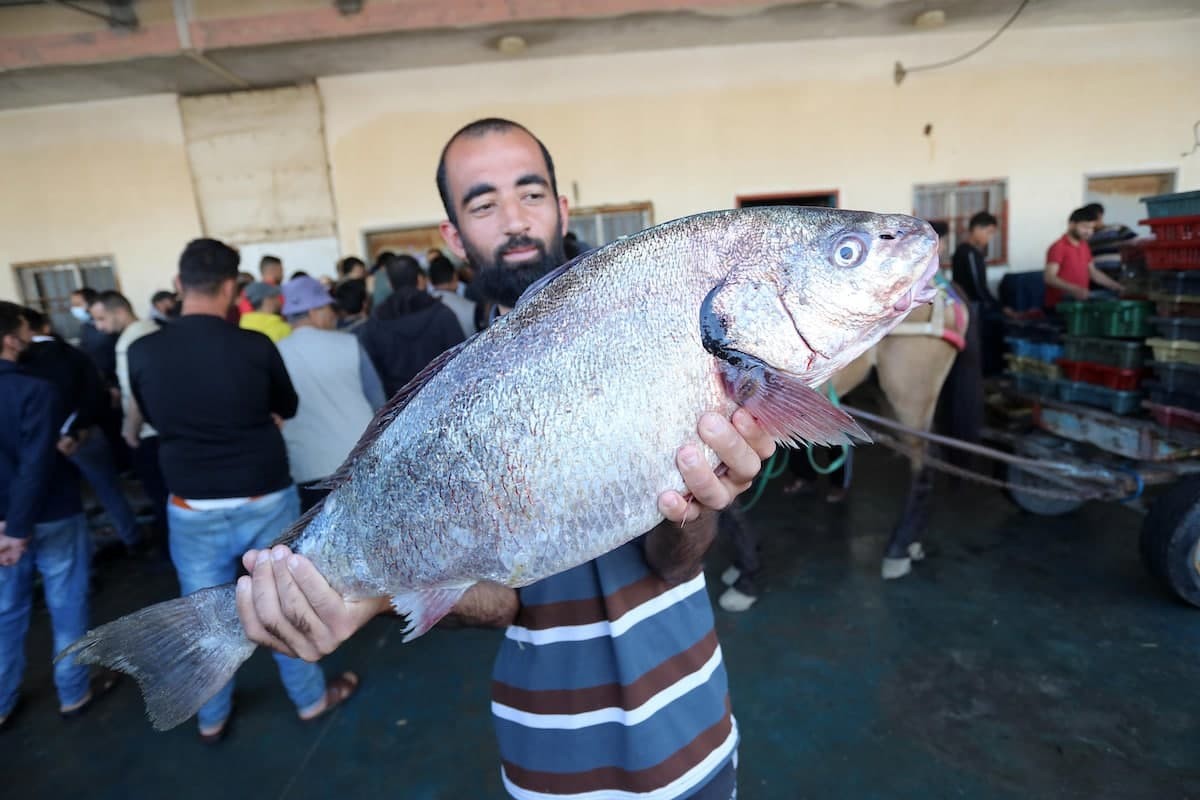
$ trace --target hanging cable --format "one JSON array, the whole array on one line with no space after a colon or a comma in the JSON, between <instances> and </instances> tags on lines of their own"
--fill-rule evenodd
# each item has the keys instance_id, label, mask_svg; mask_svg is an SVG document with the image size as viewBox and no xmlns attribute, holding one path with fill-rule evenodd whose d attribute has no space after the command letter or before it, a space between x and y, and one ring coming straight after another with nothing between
<instances>
[{"instance_id":1,"label":"hanging cable","mask_svg":"<svg viewBox=\"0 0 1200 800\"><path fill-rule=\"evenodd\" d=\"M965 60L981 51L993 42L1013 24L1026 7L1030 0L1023 0L1008 20L989 38L973 49L957 57L945 61L908 68L904 67L901 62L897 61L894 70L894 80L898 87L908 74L914 72L931 70L955 64Z\"/></svg>"}]
</instances>

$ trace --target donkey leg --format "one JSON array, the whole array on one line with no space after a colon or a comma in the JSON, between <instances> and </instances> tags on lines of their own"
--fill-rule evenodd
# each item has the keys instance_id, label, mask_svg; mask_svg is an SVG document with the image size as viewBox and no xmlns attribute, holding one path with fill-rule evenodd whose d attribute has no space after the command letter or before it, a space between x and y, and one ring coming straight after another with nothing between
<instances>
[{"instance_id":1,"label":"donkey leg","mask_svg":"<svg viewBox=\"0 0 1200 800\"><path fill-rule=\"evenodd\" d=\"M722 581L727 587L718 599L719 604L725 611L738 612L747 610L757 601L760 591L761 562L757 532L747 521L740 504L735 503L720 513L718 518L719 532L729 537L734 549L733 564L722 574Z\"/></svg>"},{"instance_id":2,"label":"donkey leg","mask_svg":"<svg viewBox=\"0 0 1200 800\"><path fill-rule=\"evenodd\" d=\"M886 580L902 577L911 571L911 561L924 559L924 551L918 538L927 525L932 504L933 472L927 467L920 467L914 472L903 512L899 521L893 530L882 565L882 575Z\"/></svg>"}]
</instances>

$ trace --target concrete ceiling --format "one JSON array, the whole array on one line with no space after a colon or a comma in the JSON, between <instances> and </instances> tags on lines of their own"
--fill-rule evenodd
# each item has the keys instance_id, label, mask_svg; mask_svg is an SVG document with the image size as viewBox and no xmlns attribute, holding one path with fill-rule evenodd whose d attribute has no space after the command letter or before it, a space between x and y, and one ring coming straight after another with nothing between
<instances>
[{"instance_id":1,"label":"concrete ceiling","mask_svg":"<svg viewBox=\"0 0 1200 800\"><path fill-rule=\"evenodd\" d=\"M922 12L937 8L946 11L945 31L993 31L1016 9L1016 2L989 0L860 0L837 2L809 0L781 4L760 2L708 2L705 8L607 16L582 16L571 19L537 19L465 27L431 27L378 34L364 33L300 41L198 50L180 48L176 38L169 54L109 61L0 70L0 110L164 92L187 95L287 85L332 75L507 60L496 45L505 35L519 35L528 45L519 58L539 58L701 46L846 37L881 37L916 32L912 22ZM1182 0L1033 0L1016 24L1022 27L1111 23L1200 17L1200 1ZM10 0L0 0L0 43L4 43L2 23ZM23 51L0 47L0 52L21 55ZM685 6L667 1L661 6Z\"/></svg>"}]
</instances>

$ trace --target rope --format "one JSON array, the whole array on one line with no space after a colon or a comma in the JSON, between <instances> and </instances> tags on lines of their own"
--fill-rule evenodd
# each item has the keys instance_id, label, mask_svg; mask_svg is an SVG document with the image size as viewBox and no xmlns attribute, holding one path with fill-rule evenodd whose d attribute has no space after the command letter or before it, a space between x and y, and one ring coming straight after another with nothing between
<instances>
[{"instance_id":1,"label":"rope","mask_svg":"<svg viewBox=\"0 0 1200 800\"><path fill-rule=\"evenodd\" d=\"M806 443L807 459L812 469L819 475L829 475L836 471L844 465L849 455L849 446L845 444L840 445L841 453L832 460L828 466L822 466L817 463L813 454L813 447L812 443ZM826 384L828 397L835 408L841 408L840 400L831 380Z\"/></svg>"},{"instance_id":2,"label":"rope","mask_svg":"<svg viewBox=\"0 0 1200 800\"><path fill-rule=\"evenodd\" d=\"M755 483L751 499L741 506L744 511L750 510L760 499L769 481L781 476L787 468L791 452L786 448L777 448L761 471Z\"/></svg>"}]
</instances>

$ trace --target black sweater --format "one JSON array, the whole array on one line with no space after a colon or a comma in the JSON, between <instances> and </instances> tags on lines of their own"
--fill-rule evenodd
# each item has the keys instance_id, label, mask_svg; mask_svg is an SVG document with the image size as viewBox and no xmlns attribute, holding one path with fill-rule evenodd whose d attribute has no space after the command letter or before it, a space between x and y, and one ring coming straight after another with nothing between
<instances>
[{"instance_id":1,"label":"black sweater","mask_svg":"<svg viewBox=\"0 0 1200 800\"><path fill-rule=\"evenodd\" d=\"M214 315L188 315L132 343L128 354L130 382L141 411L159 433L161 467L169 492L185 499L208 499L259 496L284 489L292 483L283 439L270 414L293 418L299 401L278 350L266 335L237 327Z\"/></svg>"}]
</instances>

